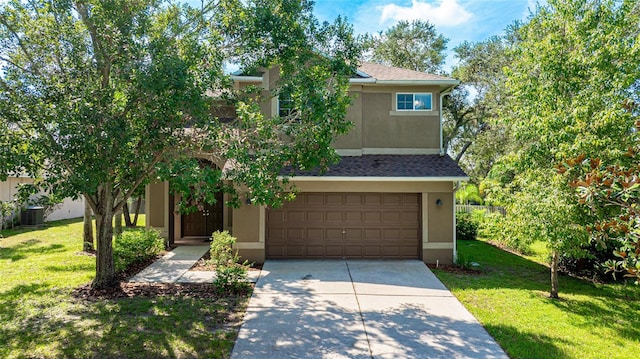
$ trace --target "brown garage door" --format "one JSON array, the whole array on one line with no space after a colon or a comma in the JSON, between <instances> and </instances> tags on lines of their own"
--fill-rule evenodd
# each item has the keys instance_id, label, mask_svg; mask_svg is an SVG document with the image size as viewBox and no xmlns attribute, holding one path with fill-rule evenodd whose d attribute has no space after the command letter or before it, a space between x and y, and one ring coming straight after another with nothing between
<instances>
[{"instance_id":1,"label":"brown garage door","mask_svg":"<svg viewBox=\"0 0 640 359\"><path fill-rule=\"evenodd\" d=\"M267 258L371 258L419 259L420 218L420 194L404 193L300 193L294 201L286 203L281 209L271 209L267 211L266 242Z\"/></svg>"}]
</instances>

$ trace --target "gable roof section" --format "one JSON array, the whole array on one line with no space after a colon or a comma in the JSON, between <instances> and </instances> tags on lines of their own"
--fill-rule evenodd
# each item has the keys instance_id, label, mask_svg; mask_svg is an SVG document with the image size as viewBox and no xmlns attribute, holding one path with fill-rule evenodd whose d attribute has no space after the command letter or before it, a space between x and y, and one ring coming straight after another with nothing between
<instances>
[{"instance_id":1,"label":"gable roof section","mask_svg":"<svg viewBox=\"0 0 640 359\"><path fill-rule=\"evenodd\" d=\"M304 171L289 169L283 170L284 175L292 176L294 181L306 178L316 180L412 180L423 181L428 180L432 181L467 180L468 176L464 172L449 156L431 155L363 155L354 157L346 156L341 158L340 162L329 166L327 172L321 174L317 171Z\"/></svg>"},{"instance_id":2,"label":"gable roof section","mask_svg":"<svg viewBox=\"0 0 640 359\"><path fill-rule=\"evenodd\" d=\"M389 66L368 62L362 62L358 69L360 71L380 81L404 81L411 80L434 81L447 81L458 82L455 79L447 77L401 68Z\"/></svg>"},{"instance_id":3,"label":"gable roof section","mask_svg":"<svg viewBox=\"0 0 640 359\"><path fill-rule=\"evenodd\" d=\"M387 85L430 85L453 86L457 85L461 82L449 77L431 74L412 70L389 66L368 62L362 62L358 67L355 75L349 80L353 83L363 83ZM231 76L234 81L245 82L258 82L262 81L263 72L248 73L244 73L242 69L232 73Z\"/></svg>"}]
</instances>

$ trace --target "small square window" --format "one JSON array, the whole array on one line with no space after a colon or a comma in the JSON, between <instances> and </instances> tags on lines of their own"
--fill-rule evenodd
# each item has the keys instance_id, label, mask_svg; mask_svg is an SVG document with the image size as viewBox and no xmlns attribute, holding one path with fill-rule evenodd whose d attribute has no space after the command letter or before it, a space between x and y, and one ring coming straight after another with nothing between
<instances>
[{"instance_id":1,"label":"small square window","mask_svg":"<svg viewBox=\"0 0 640 359\"><path fill-rule=\"evenodd\" d=\"M398 93L396 99L396 109L400 111L423 111L432 109L432 93L412 93L408 94Z\"/></svg>"}]
</instances>

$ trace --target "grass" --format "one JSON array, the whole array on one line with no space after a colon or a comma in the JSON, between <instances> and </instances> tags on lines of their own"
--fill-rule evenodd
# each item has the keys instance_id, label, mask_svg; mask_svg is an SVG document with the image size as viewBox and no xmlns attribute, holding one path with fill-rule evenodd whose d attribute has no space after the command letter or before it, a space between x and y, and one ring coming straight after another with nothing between
<instances>
[{"instance_id":1,"label":"grass","mask_svg":"<svg viewBox=\"0 0 640 359\"><path fill-rule=\"evenodd\" d=\"M53 222L43 229L19 229L1 232L4 238L0 238L0 336L0 358L55 358L62 357L85 358L148 358L199 357L222 358L228 357L235 341L236 328L226 328L223 318L236 308L223 299L178 296L138 297L90 302L75 299L72 295L73 289L92 280L95 270L95 258L81 253L82 219Z\"/></svg>"},{"instance_id":2,"label":"grass","mask_svg":"<svg viewBox=\"0 0 640 359\"><path fill-rule=\"evenodd\" d=\"M530 256L526 258L503 251L482 241L458 241L458 251L481 265L482 274L478 275L446 272L438 269L433 271L498 342L511 358L637 358L640 348L640 288L631 283L597 284L566 276L560 276L560 300L548 299L549 283L549 268L539 262L545 262L546 254L543 244L534 245Z\"/></svg>"}]
</instances>

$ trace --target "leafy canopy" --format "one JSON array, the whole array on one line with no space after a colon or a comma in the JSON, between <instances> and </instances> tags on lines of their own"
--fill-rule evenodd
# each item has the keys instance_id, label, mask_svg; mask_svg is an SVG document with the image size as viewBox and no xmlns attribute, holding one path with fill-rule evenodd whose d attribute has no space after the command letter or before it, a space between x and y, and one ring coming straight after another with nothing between
<instances>
[{"instance_id":1,"label":"leafy canopy","mask_svg":"<svg viewBox=\"0 0 640 359\"><path fill-rule=\"evenodd\" d=\"M319 24L312 14L312 2L301 0L239 0L205 1L197 8L171 1L147 0L45 0L23 1L13 0L0 4L0 131L0 177L23 172L43 178L50 191L65 196L85 195L97 217L97 286L110 285L114 280L111 235L112 216L136 190L150 180L169 179L174 190L183 193L183 208L215 200L215 191L227 191L236 206L244 196L257 203L278 205L285 197L286 183L279 180L280 169L287 165L305 168L327 165L336 156L330 145L333 138L350 127L344 117L349 103L348 76L354 72L359 50L350 27L341 18L332 24ZM224 68L227 63L241 64L248 71L259 71L280 66L267 86L235 86ZM289 88L300 112L298 123L260 110L284 87ZM217 166L202 166L201 157Z\"/></svg>"}]
</instances>

